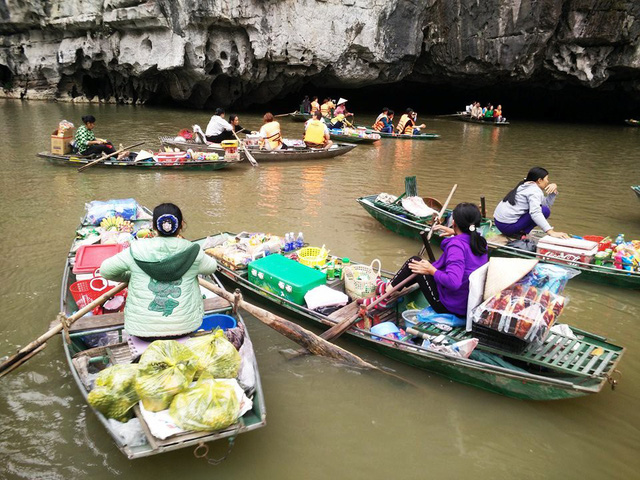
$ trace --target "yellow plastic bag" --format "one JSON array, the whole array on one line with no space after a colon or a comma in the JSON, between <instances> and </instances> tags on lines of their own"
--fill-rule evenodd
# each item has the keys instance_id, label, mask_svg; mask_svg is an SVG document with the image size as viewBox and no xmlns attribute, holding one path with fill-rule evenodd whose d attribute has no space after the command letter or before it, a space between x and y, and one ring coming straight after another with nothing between
<instances>
[{"instance_id":1,"label":"yellow plastic bag","mask_svg":"<svg viewBox=\"0 0 640 480\"><path fill-rule=\"evenodd\" d=\"M140 372L135 382L135 388L145 409L154 412L164 410L168 408L174 396L188 387L195 375L197 358L189 348L173 340L159 340L152 343L142 355L140 359Z\"/></svg>"},{"instance_id":2,"label":"yellow plastic bag","mask_svg":"<svg viewBox=\"0 0 640 480\"><path fill-rule=\"evenodd\" d=\"M196 379L205 372L215 378L236 378L241 364L241 356L234 346L229 342L221 329L216 329L212 334L191 338L185 343L197 357L197 368Z\"/></svg>"},{"instance_id":3,"label":"yellow plastic bag","mask_svg":"<svg viewBox=\"0 0 640 480\"><path fill-rule=\"evenodd\" d=\"M88 403L95 408L108 418L112 418L125 423L131 416L130 409L139 401L139 397L134 387L135 380L139 371L139 365L135 364L124 364L122 365L115 365L107 368L98 374L95 383L95 388L88 393Z\"/></svg>"}]
</instances>

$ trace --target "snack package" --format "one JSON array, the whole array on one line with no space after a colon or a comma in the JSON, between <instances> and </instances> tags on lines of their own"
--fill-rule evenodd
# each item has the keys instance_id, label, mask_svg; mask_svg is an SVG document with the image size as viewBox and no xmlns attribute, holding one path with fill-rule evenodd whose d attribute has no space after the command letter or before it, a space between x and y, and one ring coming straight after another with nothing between
<instances>
[{"instance_id":1,"label":"snack package","mask_svg":"<svg viewBox=\"0 0 640 480\"><path fill-rule=\"evenodd\" d=\"M213 431L225 428L235 423L240 415L240 406L234 386L223 380L217 380L206 374L192 386L183 392L176 395L171 404L169 414L179 427L186 430L205 431Z\"/></svg>"},{"instance_id":2,"label":"snack package","mask_svg":"<svg viewBox=\"0 0 640 480\"><path fill-rule=\"evenodd\" d=\"M233 378L237 377L241 362L241 355L226 337L223 330L218 328L212 334L190 338L185 345L190 348L197 358L196 379L205 373L215 378Z\"/></svg>"},{"instance_id":3,"label":"snack package","mask_svg":"<svg viewBox=\"0 0 640 480\"><path fill-rule=\"evenodd\" d=\"M125 220L137 220L138 205L134 198L129 199L113 199L106 201L95 201L85 204L86 215L84 223L87 225L98 225L104 218L120 216Z\"/></svg>"},{"instance_id":4,"label":"snack package","mask_svg":"<svg viewBox=\"0 0 640 480\"><path fill-rule=\"evenodd\" d=\"M517 283L526 286L534 286L540 290L547 290L555 294L562 294L568 281L581 273L577 270L572 268L553 264L538 263L529 274Z\"/></svg>"},{"instance_id":5,"label":"snack package","mask_svg":"<svg viewBox=\"0 0 640 480\"><path fill-rule=\"evenodd\" d=\"M140 372L135 381L135 388L145 408L150 411L155 412L167 409L176 394L186 389L193 380L196 370L197 358L190 349L174 340L157 340L148 347L140 358Z\"/></svg>"},{"instance_id":6,"label":"snack package","mask_svg":"<svg viewBox=\"0 0 640 480\"><path fill-rule=\"evenodd\" d=\"M491 297L473 310L472 315L473 322L505 334L514 336L529 343L542 343L546 337L551 327L564 308L566 303L565 297L557 295L546 289L519 282Z\"/></svg>"},{"instance_id":7,"label":"snack package","mask_svg":"<svg viewBox=\"0 0 640 480\"><path fill-rule=\"evenodd\" d=\"M88 402L95 408L108 418L112 418L121 422L125 422L131 417L130 410L140 399L134 387L135 381L139 371L139 364L119 364L107 368L99 373L95 381L95 388L90 391L88 395Z\"/></svg>"}]
</instances>

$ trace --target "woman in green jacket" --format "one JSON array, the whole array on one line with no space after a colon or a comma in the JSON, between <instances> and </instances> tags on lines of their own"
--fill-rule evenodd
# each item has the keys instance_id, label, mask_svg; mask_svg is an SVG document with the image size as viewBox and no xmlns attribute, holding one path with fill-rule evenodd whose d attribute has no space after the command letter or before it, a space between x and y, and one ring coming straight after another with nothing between
<instances>
[{"instance_id":1,"label":"woman in green jacket","mask_svg":"<svg viewBox=\"0 0 640 480\"><path fill-rule=\"evenodd\" d=\"M110 280L128 282L128 293L124 314L125 321L124 326L128 334L147 339L178 337L194 331L200 326L204 313L203 300L198 281L198 275L205 275L213 273L217 266L216 261L204 253L199 246L179 236L184 224L181 210L175 205L168 202L155 207L153 214L153 227L157 232L158 236L154 238L142 239L132 242L131 247L104 261L99 270L103 277Z\"/></svg>"}]
</instances>

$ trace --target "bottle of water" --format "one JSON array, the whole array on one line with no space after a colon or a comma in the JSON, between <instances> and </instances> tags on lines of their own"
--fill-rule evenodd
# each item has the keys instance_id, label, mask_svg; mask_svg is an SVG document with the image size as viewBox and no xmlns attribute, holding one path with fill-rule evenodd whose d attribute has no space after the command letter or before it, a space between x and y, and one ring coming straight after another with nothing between
<instances>
[{"instance_id":1,"label":"bottle of water","mask_svg":"<svg viewBox=\"0 0 640 480\"><path fill-rule=\"evenodd\" d=\"M294 232L290 232L289 235L289 247L290 251L292 251L296 249L296 242Z\"/></svg>"},{"instance_id":2,"label":"bottle of water","mask_svg":"<svg viewBox=\"0 0 640 480\"><path fill-rule=\"evenodd\" d=\"M301 232L299 232L298 236L295 243L296 249L299 249L303 247L304 246L304 242L303 233Z\"/></svg>"},{"instance_id":3,"label":"bottle of water","mask_svg":"<svg viewBox=\"0 0 640 480\"><path fill-rule=\"evenodd\" d=\"M624 234L619 234L616 238L614 243L617 245L624 243Z\"/></svg>"},{"instance_id":4,"label":"bottle of water","mask_svg":"<svg viewBox=\"0 0 640 480\"><path fill-rule=\"evenodd\" d=\"M285 252L289 252L290 250L290 244L289 233L286 233L285 236L283 250Z\"/></svg>"}]
</instances>

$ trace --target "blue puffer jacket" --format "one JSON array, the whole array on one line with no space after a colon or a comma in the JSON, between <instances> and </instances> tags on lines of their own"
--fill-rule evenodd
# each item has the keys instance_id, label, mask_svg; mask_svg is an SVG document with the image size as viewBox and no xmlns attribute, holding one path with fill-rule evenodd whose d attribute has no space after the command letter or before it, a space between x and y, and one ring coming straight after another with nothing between
<instances>
[{"instance_id":1,"label":"blue puffer jacket","mask_svg":"<svg viewBox=\"0 0 640 480\"><path fill-rule=\"evenodd\" d=\"M203 301L197 278L199 274L212 274L216 269L217 265L215 260L204 253L200 246L182 238L172 237L159 237L134 241L131 247L104 261L100 268L100 273L105 279L129 282L127 301L124 312L125 322L125 330L132 335L144 337L157 337L187 334L200 326L204 312Z\"/></svg>"}]
</instances>

